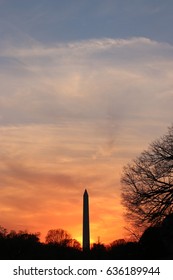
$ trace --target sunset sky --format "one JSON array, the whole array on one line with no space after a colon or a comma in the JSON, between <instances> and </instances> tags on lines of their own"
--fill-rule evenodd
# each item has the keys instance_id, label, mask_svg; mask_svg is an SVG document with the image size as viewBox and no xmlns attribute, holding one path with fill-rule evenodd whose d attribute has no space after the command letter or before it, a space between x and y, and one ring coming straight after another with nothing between
<instances>
[{"instance_id":1,"label":"sunset sky","mask_svg":"<svg viewBox=\"0 0 173 280\"><path fill-rule=\"evenodd\" d=\"M127 237L128 233L124 228L127 224L123 216L124 210L121 204L121 186L120 181L123 167L144 150L152 141L166 133L168 128L173 122L173 0L167 0L19 0L0 0L0 198L0 225L8 229L25 230L32 232L40 231L42 240L49 229L61 228L67 230L73 237L81 241L82 227L82 196L86 187L90 197L91 242L98 240L107 244L116 239Z\"/></svg>"}]
</instances>

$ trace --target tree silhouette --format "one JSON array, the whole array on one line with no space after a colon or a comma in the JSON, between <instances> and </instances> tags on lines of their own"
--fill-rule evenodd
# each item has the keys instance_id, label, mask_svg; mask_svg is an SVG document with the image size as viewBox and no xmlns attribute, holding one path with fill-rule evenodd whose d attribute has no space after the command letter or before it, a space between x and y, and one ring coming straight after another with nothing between
<instances>
[{"instance_id":1,"label":"tree silhouette","mask_svg":"<svg viewBox=\"0 0 173 280\"><path fill-rule=\"evenodd\" d=\"M109 255L108 255L110 259L135 259L139 258L138 243L136 242L127 242L123 239L120 239L112 241L108 247L108 251Z\"/></svg>"},{"instance_id":2,"label":"tree silhouette","mask_svg":"<svg viewBox=\"0 0 173 280\"><path fill-rule=\"evenodd\" d=\"M66 231L62 229L53 229L49 230L47 234L45 239L46 241L46 243L55 243L60 245L64 245L64 246L68 245L69 240L71 239L71 235Z\"/></svg>"},{"instance_id":3,"label":"tree silhouette","mask_svg":"<svg viewBox=\"0 0 173 280\"><path fill-rule=\"evenodd\" d=\"M80 249L80 244L77 240L73 239L69 233L63 229L50 229L47 234L45 239L46 243L56 244L57 245L67 247L72 247L78 249Z\"/></svg>"},{"instance_id":4,"label":"tree silhouette","mask_svg":"<svg viewBox=\"0 0 173 280\"><path fill-rule=\"evenodd\" d=\"M39 249L38 251L38 249L40 244L39 239L40 234L38 233L29 233L26 231L21 231L17 232L13 230L9 232L5 229L2 227L0 227L0 249L1 247L0 254L0 259L27 259L38 258Z\"/></svg>"},{"instance_id":5,"label":"tree silhouette","mask_svg":"<svg viewBox=\"0 0 173 280\"><path fill-rule=\"evenodd\" d=\"M152 227L148 227L143 233L139 241L139 243L141 247L141 252L142 258L147 259L162 259L164 254L164 249L163 240L160 227L154 226Z\"/></svg>"},{"instance_id":6,"label":"tree silhouette","mask_svg":"<svg viewBox=\"0 0 173 280\"><path fill-rule=\"evenodd\" d=\"M131 163L124 167L122 179L122 201L127 210L127 214L128 218L134 222L137 226L142 225L149 226L158 224L162 222L166 215L170 214L173 210L173 126L168 129L167 134L155 141L150 145L148 149L141 153L141 155L134 160Z\"/></svg>"},{"instance_id":7,"label":"tree silhouette","mask_svg":"<svg viewBox=\"0 0 173 280\"><path fill-rule=\"evenodd\" d=\"M3 228L5 227L0 226L0 238L5 238L7 234L7 229Z\"/></svg>"},{"instance_id":8,"label":"tree silhouette","mask_svg":"<svg viewBox=\"0 0 173 280\"><path fill-rule=\"evenodd\" d=\"M101 243L98 239L98 242L97 243L93 243L90 251L85 253L88 254L89 254L90 258L95 259L106 259L107 257L107 249L105 245L106 244Z\"/></svg>"},{"instance_id":9,"label":"tree silhouette","mask_svg":"<svg viewBox=\"0 0 173 280\"><path fill-rule=\"evenodd\" d=\"M173 257L173 214L169 214L163 221L159 226L155 226L147 228L143 233L139 241L140 247L141 247L142 257L146 259L150 258L153 259L172 259Z\"/></svg>"}]
</instances>

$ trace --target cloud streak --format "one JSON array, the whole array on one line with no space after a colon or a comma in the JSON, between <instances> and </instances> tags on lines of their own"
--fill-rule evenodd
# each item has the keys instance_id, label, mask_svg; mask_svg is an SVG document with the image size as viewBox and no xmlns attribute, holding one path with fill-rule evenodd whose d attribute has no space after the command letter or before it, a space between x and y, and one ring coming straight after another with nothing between
<instances>
[{"instance_id":1,"label":"cloud streak","mask_svg":"<svg viewBox=\"0 0 173 280\"><path fill-rule=\"evenodd\" d=\"M108 114L112 114L112 117L123 118L137 118L143 114L151 116L155 112L157 117L163 105L161 100L168 104L171 94L173 70L171 61L173 48L171 45L158 43L145 38L133 38L128 40L115 40L111 39L95 40L64 44L59 44L53 47L35 46L31 48L14 48L1 50L1 58L6 57L7 63L5 74L1 69L1 82L3 91L1 95L1 122L4 114L4 121L15 123L27 122L56 122L60 119L69 119L73 120L87 118L93 119L102 118L106 118ZM160 107L156 113L155 104Z\"/></svg>"}]
</instances>

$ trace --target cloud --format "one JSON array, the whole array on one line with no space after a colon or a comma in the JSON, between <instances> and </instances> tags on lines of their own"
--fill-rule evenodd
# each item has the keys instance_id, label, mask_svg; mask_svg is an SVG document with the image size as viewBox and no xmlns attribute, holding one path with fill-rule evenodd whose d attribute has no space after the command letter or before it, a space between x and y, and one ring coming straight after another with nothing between
<instances>
[{"instance_id":1,"label":"cloud","mask_svg":"<svg viewBox=\"0 0 173 280\"><path fill-rule=\"evenodd\" d=\"M84 119L88 119L95 120L99 118L105 119L110 113L113 118L136 119L145 115L150 117L154 115L158 116L162 107L162 99L167 104L171 94L172 82L172 46L167 44L163 44L152 41L146 38L134 38L127 40L123 40L105 39L56 44L52 46L34 45L31 47L17 47L9 46L1 50L1 60L6 59L6 67L5 74L0 66L2 91L1 98L1 123L45 123L56 123L63 119L69 120Z\"/></svg>"}]
</instances>

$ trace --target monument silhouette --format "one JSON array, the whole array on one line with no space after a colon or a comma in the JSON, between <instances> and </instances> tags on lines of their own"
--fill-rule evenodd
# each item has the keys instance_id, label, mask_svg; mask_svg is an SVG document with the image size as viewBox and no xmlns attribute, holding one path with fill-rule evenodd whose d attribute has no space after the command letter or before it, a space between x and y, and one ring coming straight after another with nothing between
<instances>
[{"instance_id":1,"label":"monument silhouette","mask_svg":"<svg viewBox=\"0 0 173 280\"><path fill-rule=\"evenodd\" d=\"M83 196L83 251L89 251L90 249L90 234L89 217L89 198L87 190L85 189Z\"/></svg>"}]
</instances>

